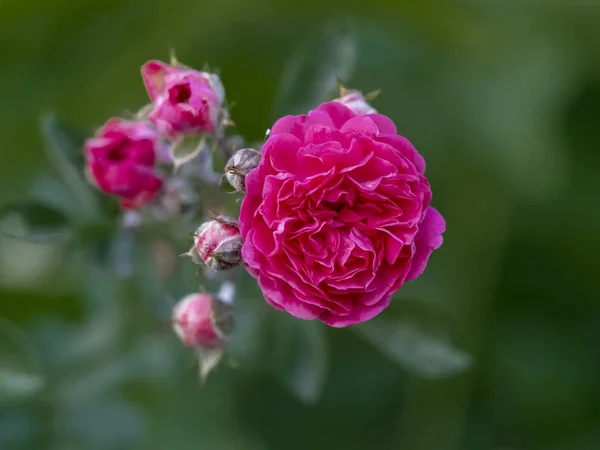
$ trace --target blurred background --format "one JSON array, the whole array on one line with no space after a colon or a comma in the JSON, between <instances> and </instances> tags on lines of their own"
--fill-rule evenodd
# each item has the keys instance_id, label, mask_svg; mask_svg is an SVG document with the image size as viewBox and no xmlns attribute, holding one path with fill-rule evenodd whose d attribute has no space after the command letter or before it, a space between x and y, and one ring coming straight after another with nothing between
<instances>
[{"instance_id":1,"label":"blurred background","mask_svg":"<svg viewBox=\"0 0 600 450\"><path fill-rule=\"evenodd\" d=\"M93 233L72 239L60 216L45 210L44 230L52 239L20 239L0 233L0 450L201 449L208 450L383 449L422 450L471 449L516 450L588 450L600 448L600 132L600 5L593 1L359 1L121 0L0 0L0 203L30 200L77 210L48 151L57 137L45 138L39 124L57 119L85 137L110 116L136 110L148 101L138 71L147 59L168 60L170 47L185 64L199 68L205 63L220 69L239 134L259 141L278 115L304 111L335 94L335 76L362 92L383 89L373 106L390 117L426 158L436 206L449 224L443 247L432 256L426 274L400 291L387 311L369 325L337 329L291 319L266 307L254 284L242 276L238 328L232 341L233 366L226 361L200 389L193 354L182 347L170 331L165 293L176 298L195 289L194 267L183 267L180 277L158 287L152 262L157 248L141 248L129 280L121 281L107 263L124 244Z\"/></svg>"}]
</instances>

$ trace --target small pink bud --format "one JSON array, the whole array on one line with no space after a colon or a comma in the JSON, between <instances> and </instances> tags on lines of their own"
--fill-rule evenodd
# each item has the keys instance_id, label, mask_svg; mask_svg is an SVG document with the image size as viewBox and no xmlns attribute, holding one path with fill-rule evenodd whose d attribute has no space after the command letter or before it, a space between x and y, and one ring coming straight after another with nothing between
<instances>
[{"instance_id":1,"label":"small pink bud","mask_svg":"<svg viewBox=\"0 0 600 450\"><path fill-rule=\"evenodd\" d=\"M88 139L85 143L86 172L91 181L100 189L106 193L120 198L124 209L139 209L154 198L163 185L163 181L155 169L158 154L162 151L162 144L156 131L147 121L129 121L118 119L111 119L100 129L95 137Z\"/></svg>"},{"instance_id":2,"label":"small pink bud","mask_svg":"<svg viewBox=\"0 0 600 450\"><path fill-rule=\"evenodd\" d=\"M196 230L194 237L194 245L189 253L194 261L197 257L207 266L215 270L224 270L237 266L241 261L241 249L243 242L237 223L234 219L219 216L212 220L204 223Z\"/></svg>"},{"instance_id":3,"label":"small pink bud","mask_svg":"<svg viewBox=\"0 0 600 450\"><path fill-rule=\"evenodd\" d=\"M367 101L360 91L353 90L349 90L342 88L342 95L338 98L333 100L338 102L349 108L351 110L356 114L359 115L376 114L377 112Z\"/></svg>"},{"instance_id":4,"label":"small pink bud","mask_svg":"<svg viewBox=\"0 0 600 450\"><path fill-rule=\"evenodd\" d=\"M216 74L201 72L181 66L175 67L160 61L150 61L143 65L141 70L144 83L154 106L148 117L154 123L161 132L172 138L179 134L197 134L217 132L223 125L223 120L228 116L223 106L225 95L224 89L220 79Z\"/></svg>"},{"instance_id":5,"label":"small pink bud","mask_svg":"<svg viewBox=\"0 0 600 450\"><path fill-rule=\"evenodd\" d=\"M231 305L207 293L194 293L186 296L177 303L173 310L172 318L174 330L185 346L200 349L213 349L223 347L233 326L233 309Z\"/></svg>"},{"instance_id":6,"label":"small pink bud","mask_svg":"<svg viewBox=\"0 0 600 450\"><path fill-rule=\"evenodd\" d=\"M248 173L259 165L261 157L261 153L256 150L249 148L236 151L226 164L225 169L225 177L233 188L239 192L245 192L245 178Z\"/></svg>"}]
</instances>

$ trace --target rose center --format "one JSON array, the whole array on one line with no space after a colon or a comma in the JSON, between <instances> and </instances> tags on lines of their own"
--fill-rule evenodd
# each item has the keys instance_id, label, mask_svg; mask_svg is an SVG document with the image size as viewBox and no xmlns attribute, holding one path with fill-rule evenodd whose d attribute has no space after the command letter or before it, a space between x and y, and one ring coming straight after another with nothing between
<instances>
[{"instance_id":1,"label":"rose center","mask_svg":"<svg viewBox=\"0 0 600 450\"><path fill-rule=\"evenodd\" d=\"M187 103L191 96L191 90L188 84L182 84L173 87L170 92L171 99L175 102L180 103Z\"/></svg>"},{"instance_id":2,"label":"rose center","mask_svg":"<svg viewBox=\"0 0 600 450\"><path fill-rule=\"evenodd\" d=\"M324 200L322 203L325 209L325 210L332 211L339 213L346 205L346 203L342 202L329 202Z\"/></svg>"},{"instance_id":3,"label":"rose center","mask_svg":"<svg viewBox=\"0 0 600 450\"><path fill-rule=\"evenodd\" d=\"M127 141L122 141L108 150L106 157L110 162L114 162L116 163L121 162L127 159Z\"/></svg>"}]
</instances>

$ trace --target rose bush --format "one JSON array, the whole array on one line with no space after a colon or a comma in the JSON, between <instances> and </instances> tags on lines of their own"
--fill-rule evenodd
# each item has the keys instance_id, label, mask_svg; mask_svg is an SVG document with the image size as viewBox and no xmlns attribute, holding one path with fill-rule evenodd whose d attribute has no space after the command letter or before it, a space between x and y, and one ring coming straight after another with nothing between
<instances>
[{"instance_id":1,"label":"rose bush","mask_svg":"<svg viewBox=\"0 0 600 450\"><path fill-rule=\"evenodd\" d=\"M388 117L378 114L358 115L339 102L328 102L304 115L283 117L276 122L262 149L262 161L245 179L247 193L242 202L239 223L244 242L242 253L249 272L257 278L268 304L303 319L319 319L330 326L341 327L369 320L388 306L392 295L405 282L416 278L423 272L430 254L441 245L445 223L441 215L430 206L431 192L429 183L424 175L426 162L407 139L397 134L396 126Z\"/></svg>"}]
</instances>

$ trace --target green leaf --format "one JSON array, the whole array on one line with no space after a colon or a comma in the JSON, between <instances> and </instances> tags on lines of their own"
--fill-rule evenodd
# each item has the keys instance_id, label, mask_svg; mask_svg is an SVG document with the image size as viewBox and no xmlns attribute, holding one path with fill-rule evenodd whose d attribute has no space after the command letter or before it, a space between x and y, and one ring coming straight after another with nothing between
<instances>
[{"instance_id":1,"label":"green leaf","mask_svg":"<svg viewBox=\"0 0 600 450\"><path fill-rule=\"evenodd\" d=\"M30 398L41 392L45 384L45 380L41 373L33 350L30 345L26 335L19 329L4 319L0 319L0 406L4 403L12 403Z\"/></svg>"},{"instance_id":2,"label":"green leaf","mask_svg":"<svg viewBox=\"0 0 600 450\"><path fill-rule=\"evenodd\" d=\"M328 366L328 355L326 338L323 325L315 321L303 321L277 313L277 317L273 317L275 328L275 336L273 353L275 374L279 381L293 393L302 402L309 405L315 404L320 398L327 378Z\"/></svg>"},{"instance_id":3,"label":"green leaf","mask_svg":"<svg viewBox=\"0 0 600 450\"><path fill-rule=\"evenodd\" d=\"M357 52L355 38L345 30L338 27L329 27L319 33L311 33L311 37L301 45L288 61L285 66L275 102L275 114L277 118L287 114L304 114L319 104L336 96L338 87L336 76L345 81L352 75L357 59Z\"/></svg>"},{"instance_id":4,"label":"green leaf","mask_svg":"<svg viewBox=\"0 0 600 450\"><path fill-rule=\"evenodd\" d=\"M14 238L22 239L43 241L61 239L66 239L71 236L71 232L68 219L63 213L56 209L43 203L34 201L15 202L0 205L0 231Z\"/></svg>"},{"instance_id":5,"label":"green leaf","mask_svg":"<svg viewBox=\"0 0 600 450\"><path fill-rule=\"evenodd\" d=\"M427 314L423 314L423 309L414 308L414 304L404 301L401 307L396 307L369 321L352 328L386 356L408 370L426 378L440 378L454 375L462 372L469 368L471 361L470 355L452 345L448 332L444 328L442 321L431 317Z\"/></svg>"},{"instance_id":6,"label":"green leaf","mask_svg":"<svg viewBox=\"0 0 600 450\"><path fill-rule=\"evenodd\" d=\"M173 161L174 171L176 171L185 164L190 162L200 155L201 153L205 155L210 155L210 150L208 140L204 134L200 136L185 136L173 142L169 150L170 155Z\"/></svg>"},{"instance_id":7,"label":"green leaf","mask_svg":"<svg viewBox=\"0 0 600 450\"><path fill-rule=\"evenodd\" d=\"M96 197L83 177L83 145L85 137L82 133L76 131L59 122L54 114L48 113L41 118L41 128L47 142L47 153L48 157L63 179L77 198L81 206L80 214L87 218L99 218L101 214L101 207Z\"/></svg>"}]
</instances>

